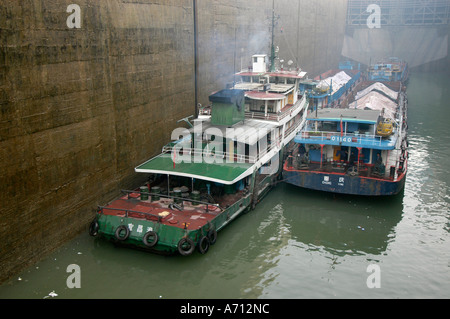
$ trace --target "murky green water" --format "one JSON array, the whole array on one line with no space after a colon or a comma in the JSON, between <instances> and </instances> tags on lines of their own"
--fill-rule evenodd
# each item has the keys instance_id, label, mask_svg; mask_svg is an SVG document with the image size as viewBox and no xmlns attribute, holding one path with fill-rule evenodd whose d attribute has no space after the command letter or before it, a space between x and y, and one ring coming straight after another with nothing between
<instances>
[{"instance_id":1,"label":"murky green water","mask_svg":"<svg viewBox=\"0 0 450 319\"><path fill-rule=\"evenodd\" d=\"M445 75L414 73L408 86L409 108L410 157L408 174L404 193L396 197L380 199L341 196L304 190L280 183L253 212L243 216L218 234L218 241L206 255L195 254L189 257L167 257L116 247L109 243L93 239L86 233L64 246L50 257L20 274L0 287L0 298L147 298L151 299L258 298L450 298L450 215L449 211L450 155L449 121L450 117L450 77ZM71 263L80 266L81 288L68 289L66 281L70 274L66 270ZM367 284L368 277L377 274L381 288L369 288ZM374 273L367 271L370 265L377 265L379 271Z\"/></svg>"}]
</instances>

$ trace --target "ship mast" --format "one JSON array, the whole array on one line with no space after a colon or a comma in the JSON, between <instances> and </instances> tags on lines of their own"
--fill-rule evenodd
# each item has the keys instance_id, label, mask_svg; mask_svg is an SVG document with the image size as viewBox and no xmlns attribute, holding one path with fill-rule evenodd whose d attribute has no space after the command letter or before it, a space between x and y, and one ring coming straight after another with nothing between
<instances>
[{"instance_id":1,"label":"ship mast","mask_svg":"<svg viewBox=\"0 0 450 319\"><path fill-rule=\"evenodd\" d=\"M272 25L271 48L271 52L270 63L271 61L270 71L273 72L275 71L275 50L274 39L275 21L275 13L274 4L274 0L273 0L272 13Z\"/></svg>"}]
</instances>

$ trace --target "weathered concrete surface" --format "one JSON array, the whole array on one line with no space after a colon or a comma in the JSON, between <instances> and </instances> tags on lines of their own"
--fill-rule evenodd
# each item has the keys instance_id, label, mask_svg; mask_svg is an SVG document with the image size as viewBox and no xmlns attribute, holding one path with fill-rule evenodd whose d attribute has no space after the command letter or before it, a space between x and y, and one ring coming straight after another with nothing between
<instances>
[{"instance_id":1,"label":"weathered concrete surface","mask_svg":"<svg viewBox=\"0 0 450 319\"><path fill-rule=\"evenodd\" d=\"M295 66L297 63L303 70L307 71L310 77L314 77L332 68L336 68L341 58L341 53L345 32L345 28L347 9L347 0L316 0L312 1L308 0L299 0L297 1L276 1L276 11L280 12L280 17L277 28L275 29L277 37L280 39L280 57L286 61L292 60ZM291 37L293 38L293 42L290 42Z\"/></svg>"},{"instance_id":2,"label":"weathered concrete surface","mask_svg":"<svg viewBox=\"0 0 450 319\"><path fill-rule=\"evenodd\" d=\"M449 45L448 38L448 26L439 26L435 27L429 26L387 26L377 29L361 28L357 28L345 36L342 55L364 64L368 65L387 57L399 57L408 62L409 66L413 68L421 66L431 62L441 60L447 58Z\"/></svg>"},{"instance_id":3,"label":"weathered concrete surface","mask_svg":"<svg viewBox=\"0 0 450 319\"><path fill-rule=\"evenodd\" d=\"M212 0L210 1L198 1L198 45L199 63L198 72L199 102L204 105L209 103L208 96L213 92L224 87L226 83L233 81L233 74L241 70L241 65L246 66L251 62L251 55L258 53L268 53L270 40L269 31L270 24L268 18L271 14L272 0L247 1L239 0Z\"/></svg>"},{"instance_id":4,"label":"weathered concrete surface","mask_svg":"<svg viewBox=\"0 0 450 319\"><path fill-rule=\"evenodd\" d=\"M232 74L251 64L251 54L270 54L272 16L273 0L247 1L232 0L199 1L199 89L199 101L204 104L209 102L207 98L210 93L233 80ZM284 68L289 60L293 61L292 67L299 67L307 72L312 77L338 65L340 59L345 33L345 22L347 10L347 0L275 0L276 25L274 30L275 38L275 45L279 47L279 57L285 61Z\"/></svg>"},{"instance_id":5,"label":"weathered concrete surface","mask_svg":"<svg viewBox=\"0 0 450 319\"><path fill-rule=\"evenodd\" d=\"M82 29L68 29L66 22L68 1L36 1L23 2L15 1L0 1L0 108L0 199L1 203L0 234L0 280L4 279L48 253L86 228L98 204L103 204L118 194L119 189L134 187L140 178L135 175L133 168L159 151L177 125L175 121L191 112L186 109L194 105L194 60L192 12L192 1L77 1L81 9Z\"/></svg>"},{"instance_id":6,"label":"weathered concrete surface","mask_svg":"<svg viewBox=\"0 0 450 319\"><path fill-rule=\"evenodd\" d=\"M195 101L195 73L193 0L80 0L82 24L80 29L68 29L66 8L73 1L42 0L18 1L0 0L0 134L0 282L40 259L87 228L97 205L105 203L118 195L119 189L137 187L144 177L134 174L134 167L159 152L163 144L169 141L178 119L193 114ZM214 0L198 2L198 102L208 104L208 95L233 79L232 74L250 61L249 56L255 53L269 53L269 32L272 0ZM294 59L297 54L301 67L313 74L335 67L341 50L339 38L343 36L345 1L340 0L330 7L329 1L277 0L275 9L279 11L284 31L277 27L277 39L296 38L294 42L280 42L281 52L290 52L284 59Z\"/></svg>"}]
</instances>

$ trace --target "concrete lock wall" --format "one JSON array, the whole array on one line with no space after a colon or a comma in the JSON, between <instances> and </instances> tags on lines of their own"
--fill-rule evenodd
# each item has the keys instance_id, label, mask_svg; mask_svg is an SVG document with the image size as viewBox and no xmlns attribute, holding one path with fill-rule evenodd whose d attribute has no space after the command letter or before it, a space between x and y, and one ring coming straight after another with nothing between
<instances>
[{"instance_id":1,"label":"concrete lock wall","mask_svg":"<svg viewBox=\"0 0 450 319\"><path fill-rule=\"evenodd\" d=\"M0 282L19 272L87 229L97 207L119 195L119 190L137 187L146 177L134 173L134 167L158 153L163 145L169 141L172 130L181 125L177 120L195 113L195 103L207 104L209 94L233 80L232 74L249 61L253 53L269 53L272 0L248 0L198 1L194 16L194 0L107 0L103 1L81 0L73 7L71 1L35 0L25 2L0 0L0 184L1 217L0 222ZM336 66L341 52L345 27L345 0L333 1L275 0L275 9L280 16L276 33L283 59L297 61L304 70L314 74ZM195 47L195 30L197 30L197 51ZM193 21L197 16L197 29Z\"/></svg>"},{"instance_id":2,"label":"concrete lock wall","mask_svg":"<svg viewBox=\"0 0 450 319\"><path fill-rule=\"evenodd\" d=\"M363 28L351 30L351 35L347 34L344 40L342 55L366 65L377 62L386 57L400 57L406 61L411 68L416 68L438 63L440 64L440 69L446 66L449 45L448 38L448 26L389 26L376 29Z\"/></svg>"}]
</instances>

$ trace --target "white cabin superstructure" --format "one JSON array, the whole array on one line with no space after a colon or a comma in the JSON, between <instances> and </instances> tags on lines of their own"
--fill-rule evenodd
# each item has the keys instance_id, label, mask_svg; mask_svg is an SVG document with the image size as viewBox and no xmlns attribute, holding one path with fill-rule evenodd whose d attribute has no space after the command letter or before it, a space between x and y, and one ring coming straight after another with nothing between
<instances>
[{"instance_id":1,"label":"white cabin superstructure","mask_svg":"<svg viewBox=\"0 0 450 319\"><path fill-rule=\"evenodd\" d=\"M280 136L282 136L282 146L286 146L295 136L305 122L307 113L308 103L306 96L301 95L299 88L301 80L306 76L307 73L298 68L284 70L283 68L272 71L268 71L267 60L267 55L261 54L252 55L252 66L236 74L236 81L232 88L245 91L245 110L246 118L274 122L279 126Z\"/></svg>"}]
</instances>

